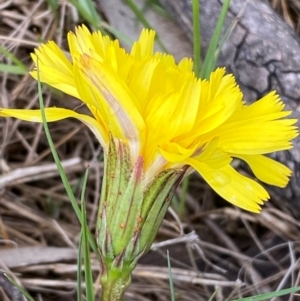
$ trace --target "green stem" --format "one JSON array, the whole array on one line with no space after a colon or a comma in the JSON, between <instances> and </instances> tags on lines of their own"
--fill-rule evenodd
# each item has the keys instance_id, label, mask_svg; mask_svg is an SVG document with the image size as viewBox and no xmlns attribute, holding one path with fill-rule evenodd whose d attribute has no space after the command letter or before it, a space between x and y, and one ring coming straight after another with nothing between
<instances>
[{"instance_id":1,"label":"green stem","mask_svg":"<svg viewBox=\"0 0 300 301\"><path fill-rule=\"evenodd\" d=\"M130 277L125 278L127 279L119 278L115 279L113 282L110 278L110 280L105 280L101 279L102 291L101 297L101 301L121 301L124 294L129 285L130 285L131 279Z\"/></svg>"},{"instance_id":2,"label":"green stem","mask_svg":"<svg viewBox=\"0 0 300 301\"><path fill-rule=\"evenodd\" d=\"M201 76L200 75L201 55L201 41L200 36L201 38L200 25L200 16L199 11L200 5L199 0L194 0L192 1L193 19L193 42L194 62L194 70L197 77Z\"/></svg>"}]
</instances>

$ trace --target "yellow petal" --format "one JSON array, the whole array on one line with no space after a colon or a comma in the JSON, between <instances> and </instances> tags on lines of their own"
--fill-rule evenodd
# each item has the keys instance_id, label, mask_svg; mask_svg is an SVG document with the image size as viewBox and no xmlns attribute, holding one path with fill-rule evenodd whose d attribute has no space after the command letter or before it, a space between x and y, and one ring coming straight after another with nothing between
<instances>
[{"instance_id":1,"label":"yellow petal","mask_svg":"<svg viewBox=\"0 0 300 301\"><path fill-rule=\"evenodd\" d=\"M155 31L151 30L144 29L141 33L139 40L140 41L135 42L132 47L131 54L133 56L137 59L141 59L147 56L149 56L153 55L154 41L155 35Z\"/></svg>"},{"instance_id":2,"label":"yellow petal","mask_svg":"<svg viewBox=\"0 0 300 301\"><path fill-rule=\"evenodd\" d=\"M292 147L290 140L294 138L298 135L298 131L297 127L293 126L297 121L296 119L281 119L291 113L288 111L282 111L284 106L284 105L273 91L260 100L248 106L245 105L237 109L227 121L213 132L212 134L220 137L220 143L226 151L237 154L264 154L276 151L288 149Z\"/></svg>"},{"instance_id":3,"label":"yellow petal","mask_svg":"<svg viewBox=\"0 0 300 301\"><path fill-rule=\"evenodd\" d=\"M80 26L76 27L75 33L71 32L68 33L68 42L70 50L71 56L74 58L79 56L83 54L91 54L91 51L95 50L94 43L93 45L92 39L92 35L88 29L85 25ZM99 39L100 48L101 48L102 36Z\"/></svg>"},{"instance_id":4,"label":"yellow petal","mask_svg":"<svg viewBox=\"0 0 300 301\"><path fill-rule=\"evenodd\" d=\"M78 63L78 71L75 78L80 95L83 101L93 106L103 113L104 117L109 129L114 137L119 139L132 140L143 139L145 125L143 120L132 99L135 97L115 71L107 66L100 63L87 55L84 55Z\"/></svg>"},{"instance_id":5,"label":"yellow petal","mask_svg":"<svg viewBox=\"0 0 300 301\"><path fill-rule=\"evenodd\" d=\"M229 123L234 120L235 122L247 120L253 120L259 122L270 120L275 120L289 115L292 113L289 111L283 111L284 103L280 99L278 94L274 91L269 93L265 96L259 100L258 100L250 105L245 105L235 112L228 121Z\"/></svg>"},{"instance_id":6,"label":"yellow petal","mask_svg":"<svg viewBox=\"0 0 300 301\"><path fill-rule=\"evenodd\" d=\"M71 63L61 49L53 42L49 42L46 44L41 46L35 50L35 54L31 54L33 60L35 64L39 69L39 77L41 82L44 82L53 87L77 98L79 97L74 81L73 68ZM29 73L36 79L38 79L37 69Z\"/></svg>"},{"instance_id":7,"label":"yellow petal","mask_svg":"<svg viewBox=\"0 0 300 301\"><path fill-rule=\"evenodd\" d=\"M47 122L53 122L61 120L68 118L74 118L79 120L89 127L104 148L107 149L107 144L109 140L108 137L108 133L103 130L98 122L93 118L87 115L77 113L71 110L60 108L45 108L45 113ZM14 109L8 109L0 108L0 117L13 117L25 121L42 123L41 110L36 110Z\"/></svg>"},{"instance_id":8,"label":"yellow petal","mask_svg":"<svg viewBox=\"0 0 300 301\"><path fill-rule=\"evenodd\" d=\"M253 120L245 120L222 125L219 129L216 130L216 135L220 136L220 145L228 152L238 154L264 154L276 151L288 149L292 147L290 140L296 137L298 133L297 127L293 126L297 119L285 119L283 120L274 120L262 122L256 122Z\"/></svg>"},{"instance_id":9,"label":"yellow petal","mask_svg":"<svg viewBox=\"0 0 300 301\"><path fill-rule=\"evenodd\" d=\"M194 133L190 133L190 136L201 135L208 133L223 124L242 104L242 94L237 86L233 76L229 75L224 76L225 70L223 69L218 69L211 75L209 83L205 80L201 82L201 96L198 111L197 121L194 128Z\"/></svg>"},{"instance_id":10,"label":"yellow petal","mask_svg":"<svg viewBox=\"0 0 300 301\"><path fill-rule=\"evenodd\" d=\"M199 103L200 91L200 85L196 79L188 74L182 74L182 78L186 84L184 85L174 93L167 95L158 95L151 100L145 112L144 113L147 126L151 129L149 135L156 133L156 142L159 146L162 140L166 142L186 133L189 133L194 126Z\"/></svg>"},{"instance_id":11,"label":"yellow petal","mask_svg":"<svg viewBox=\"0 0 300 301\"><path fill-rule=\"evenodd\" d=\"M178 67L181 71L186 71L193 72L193 61L189 58L184 58L179 62Z\"/></svg>"},{"instance_id":12,"label":"yellow petal","mask_svg":"<svg viewBox=\"0 0 300 301\"><path fill-rule=\"evenodd\" d=\"M131 69L127 79L128 87L134 94L136 96L134 100L136 106L141 113L144 109L152 98L158 93L157 87L160 87L164 80L165 69L163 67L159 62L160 61L152 59L144 59L140 64L134 64ZM161 89L160 93L165 93Z\"/></svg>"},{"instance_id":13,"label":"yellow petal","mask_svg":"<svg viewBox=\"0 0 300 301\"><path fill-rule=\"evenodd\" d=\"M185 149L176 143L172 142L174 143L165 144L167 145L163 147L159 147L161 153L166 160L173 163L183 162L194 154L198 147L198 145L197 145L192 148L187 148Z\"/></svg>"},{"instance_id":14,"label":"yellow petal","mask_svg":"<svg viewBox=\"0 0 300 301\"><path fill-rule=\"evenodd\" d=\"M214 168L219 168L230 163L232 159L229 155L225 153L222 149L217 148L218 144L218 139L216 138L209 143L205 145L201 145L201 142L196 143L188 148L184 148L178 144L173 142L173 143L166 144L165 148L160 147L160 151L163 156L167 161L175 163L180 163L186 162L188 158L192 157L196 160L203 162L205 162L209 165Z\"/></svg>"},{"instance_id":15,"label":"yellow petal","mask_svg":"<svg viewBox=\"0 0 300 301\"><path fill-rule=\"evenodd\" d=\"M262 155L239 155L238 157L246 162L250 167L257 178L262 181L268 184L273 185L280 187L285 187L287 184L291 175L291 170L284 165L272 159Z\"/></svg>"},{"instance_id":16,"label":"yellow petal","mask_svg":"<svg viewBox=\"0 0 300 301\"><path fill-rule=\"evenodd\" d=\"M268 200L269 196L266 190L260 185L251 179L244 176L237 172L234 168L229 165L227 165L219 169L214 169L209 166L204 162L200 162L194 159L188 159L187 162L198 171L209 185L222 197L229 202L243 209L258 213L261 211L260 205L264 204L262 203Z\"/></svg>"}]
</instances>

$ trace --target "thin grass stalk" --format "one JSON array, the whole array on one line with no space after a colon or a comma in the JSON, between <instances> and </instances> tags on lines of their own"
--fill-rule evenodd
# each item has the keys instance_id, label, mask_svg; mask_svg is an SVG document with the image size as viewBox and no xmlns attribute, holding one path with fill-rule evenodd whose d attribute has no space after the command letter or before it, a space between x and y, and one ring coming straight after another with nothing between
<instances>
[{"instance_id":1,"label":"thin grass stalk","mask_svg":"<svg viewBox=\"0 0 300 301\"><path fill-rule=\"evenodd\" d=\"M201 78L209 79L209 77L211 73L215 68L217 60L218 56L217 58L216 52L219 42L224 23L226 18L230 3L230 0L224 0L223 5L214 31L204 60L201 71Z\"/></svg>"},{"instance_id":2,"label":"thin grass stalk","mask_svg":"<svg viewBox=\"0 0 300 301\"><path fill-rule=\"evenodd\" d=\"M86 216L85 195L86 186L88 175L88 170L87 170L84 177L83 186L81 196L81 209L83 225L82 226L82 236L83 248L84 262L85 272L84 270L86 289L86 299L89 301L94 301L95 299L94 290L93 279L91 263L90 252L90 246L88 238L88 229Z\"/></svg>"},{"instance_id":3,"label":"thin grass stalk","mask_svg":"<svg viewBox=\"0 0 300 301\"><path fill-rule=\"evenodd\" d=\"M200 12L199 14L200 8L200 0L193 0L192 4L193 16L193 45L194 69L196 76L200 76L201 60L201 41L200 16Z\"/></svg>"},{"instance_id":4,"label":"thin grass stalk","mask_svg":"<svg viewBox=\"0 0 300 301\"><path fill-rule=\"evenodd\" d=\"M81 211L78 205L78 204L66 175L64 171L56 150L51 136L46 118L44 104L42 95L42 91L41 84L39 76L39 71L38 74L38 90L39 102L41 110L41 114L44 128L48 143L52 153L54 160L56 164L63 184L66 190L68 196L71 202L71 204L75 212L77 217L80 222L81 226L83 225L83 219L82 221ZM98 257L98 254L96 244L94 239L92 235L88 229L88 235L89 241L94 252ZM39 70L38 64L38 60L37 63L37 70Z\"/></svg>"}]
</instances>

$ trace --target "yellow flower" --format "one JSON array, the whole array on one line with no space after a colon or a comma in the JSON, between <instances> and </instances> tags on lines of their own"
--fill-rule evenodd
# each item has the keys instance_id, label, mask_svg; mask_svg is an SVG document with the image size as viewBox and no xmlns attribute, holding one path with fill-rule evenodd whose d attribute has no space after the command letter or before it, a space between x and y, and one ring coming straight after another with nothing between
<instances>
[{"instance_id":1,"label":"yellow flower","mask_svg":"<svg viewBox=\"0 0 300 301\"><path fill-rule=\"evenodd\" d=\"M291 172L287 167L265 156L269 153L292 148L291 140L298 135L295 119L282 119L291 113L283 110L284 104L273 91L252 105L246 105L242 95L232 75L225 75L225 69L218 69L211 74L209 81L196 78L192 70L192 60L184 59L177 65L172 56L153 51L155 32L143 29L139 40L133 44L130 54L121 48L118 41L114 41L98 32L90 33L86 27L77 27L75 34L70 32L68 37L71 59L53 42L49 42L36 50L32 57L39 70L35 70L30 73L36 80L39 76L41 81L81 100L90 110L93 117L62 108L49 108L45 109L47 121L51 122L71 117L76 118L85 123L93 132L107 153L111 134L116 139L128 143L132 165L139 157L143 157L143 187L147 186L157 174L164 170L190 165L189 171L196 170L219 195L236 206L255 212L260 212L260 205L269 198L267 191L255 181L237 172L231 165L232 158L237 158L246 162L251 168L256 177L263 182L281 187L286 186ZM33 122L42 122L40 110L19 110L1 108L0 116L17 118Z\"/></svg>"}]
</instances>

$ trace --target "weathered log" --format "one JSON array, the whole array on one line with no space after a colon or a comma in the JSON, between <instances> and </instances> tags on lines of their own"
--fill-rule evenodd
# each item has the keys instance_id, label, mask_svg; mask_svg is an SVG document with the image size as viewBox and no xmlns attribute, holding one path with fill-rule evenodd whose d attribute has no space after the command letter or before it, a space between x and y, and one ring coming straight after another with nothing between
<instances>
[{"instance_id":1,"label":"weathered log","mask_svg":"<svg viewBox=\"0 0 300 301\"><path fill-rule=\"evenodd\" d=\"M218 66L225 66L227 70L235 75L247 102L253 102L272 90L277 90L287 107L293 111L293 117L300 119L300 39L292 28L288 26L272 8L267 1L261 0L232 0L223 31L223 36L235 21L235 27L222 47L218 62ZM300 216L300 138L294 140L294 148L288 151L275 153L273 157L287 165L292 169L293 175L288 187L283 189L270 188L271 193L275 199L285 199L293 210L297 209ZM205 54L221 9L223 1L217 0L200 0L201 42L202 53ZM162 3L181 25L188 37L192 40L192 7L191 0L161 0Z\"/></svg>"}]
</instances>

